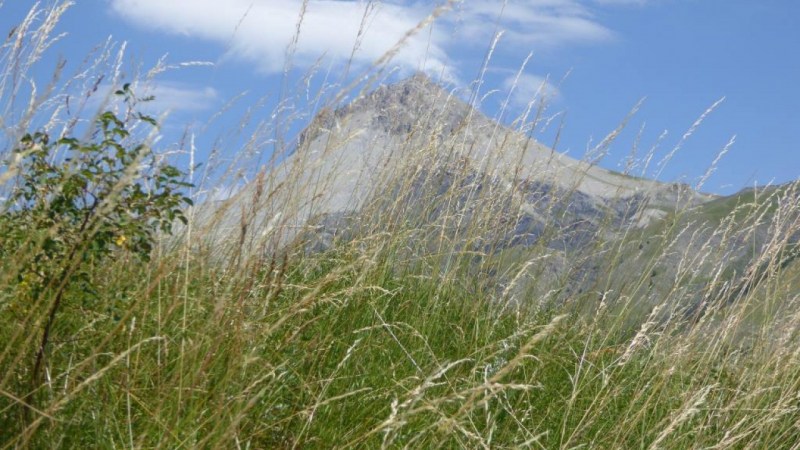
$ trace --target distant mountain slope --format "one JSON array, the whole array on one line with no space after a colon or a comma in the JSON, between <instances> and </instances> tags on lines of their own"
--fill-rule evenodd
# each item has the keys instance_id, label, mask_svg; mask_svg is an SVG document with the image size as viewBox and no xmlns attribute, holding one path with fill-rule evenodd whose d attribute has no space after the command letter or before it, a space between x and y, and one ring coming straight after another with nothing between
<instances>
[{"instance_id":1,"label":"distant mountain slope","mask_svg":"<svg viewBox=\"0 0 800 450\"><path fill-rule=\"evenodd\" d=\"M653 304L678 285L687 290L686 305L700 304L703 283L718 283L721 264L726 277L749 266L747 245L766 246L768 219L747 229L723 223L737 207L743 212L747 193L724 198L696 192L686 185L660 182L628 176L570 158L494 121L421 74L395 84L382 86L342 107L322 111L303 132L293 153L227 202L228 212L217 232L220 238L237 240L249 249L279 248L300 238L309 251L327 249L336 238L346 240L383 232L407 235L407 251L415 257L452 252L476 254L469 265L482 277L504 290L513 283L511 294L517 301L549 295L559 301L587 292L629 289L642 305ZM441 258L431 265L449 270L452 258ZM693 260L689 278L685 273L688 262Z\"/></svg>"},{"instance_id":2,"label":"distant mountain slope","mask_svg":"<svg viewBox=\"0 0 800 450\"><path fill-rule=\"evenodd\" d=\"M627 176L579 161L554 151L526 136L494 122L433 82L424 75L418 75L393 85L382 86L371 93L338 110L321 114L303 135L299 148L278 170L288 175L294 165L312 159L313 170L306 174L310 183L317 179L326 181L326 193L317 203L316 213L327 213L345 210L356 210L384 176L384 172L394 172L397 166L414 159L434 145L433 158L467 161L473 170L511 182L534 182L584 194L597 203L639 195L649 198L654 208L674 206L680 194L688 196L684 201L701 202L713 198L673 185Z\"/></svg>"},{"instance_id":3,"label":"distant mountain slope","mask_svg":"<svg viewBox=\"0 0 800 450\"><path fill-rule=\"evenodd\" d=\"M472 174L475 179L485 179L518 195L518 214L528 223L545 221L542 205L568 194L576 201L567 206L567 215L573 215L576 221L590 219L607 210L628 211L624 220L643 226L655 218L660 218L679 204L692 206L714 198L694 191L683 185L667 184L628 176L585 163L556 152L525 135L494 122L423 75L417 75L396 84L383 86L339 109L321 112L302 134L295 151L268 176L271 187L292 184L259 211L264 218L291 210L293 217L284 217L286 227L300 228L311 218L327 215L342 215L359 211L368 199L387 188L387 182L398 174L424 168ZM246 203L253 187L242 191L238 197Z\"/></svg>"}]
</instances>

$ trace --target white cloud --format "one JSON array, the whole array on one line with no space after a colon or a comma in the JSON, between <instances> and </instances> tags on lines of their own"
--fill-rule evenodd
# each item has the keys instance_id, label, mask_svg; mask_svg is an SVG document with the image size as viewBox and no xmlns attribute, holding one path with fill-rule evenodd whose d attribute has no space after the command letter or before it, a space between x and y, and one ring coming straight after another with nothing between
<instances>
[{"instance_id":1,"label":"white cloud","mask_svg":"<svg viewBox=\"0 0 800 450\"><path fill-rule=\"evenodd\" d=\"M501 12L501 2L490 0L474 0L465 2L460 6L454 16L465 29L465 35L482 40L486 42L494 31L493 25L500 18L501 29L505 31L505 39L510 40L516 45L526 46L526 52L537 46L553 46L580 43L593 43L607 41L613 37L613 32L595 20L591 10L578 0L509 0Z\"/></svg>"},{"instance_id":2,"label":"white cloud","mask_svg":"<svg viewBox=\"0 0 800 450\"><path fill-rule=\"evenodd\" d=\"M210 109L218 104L219 98L218 92L213 88L206 86L198 86L184 83L168 82L161 82L145 90L144 95L155 97L149 104L149 108L159 111L184 112L195 112L204 111Z\"/></svg>"},{"instance_id":3,"label":"white cloud","mask_svg":"<svg viewBox=\"0 0 800 450\"><path fill-rule=\"evenodd\" d=\"M112 0L112 9L127 20L144 27L202 39L226 45L230 54L235 57L257 65L260 70L270 73L282 71L286 58L286 51L296 35L302 0L229 0L222 2L215 0ZM293 59L295 64L308 67L323 55L338 63L344 63L353 55L353 62L358 65L368 64L378 59L431 12L426 7L386 3L380 4L357 1L311 0L304 15ZM427 32L410 40L408 44L395 58L395 62L405 67L419 69L424 61L429 70L441 70L447 58L441 46L435 44L428 46ZM433 42L441 41L441 37L434 31ZM361 44L353 54L354 46L358 40Z\"/></svg>"},{"instance_id":4,"label":"white cloud","mask_svg":"<svg viewBox=\"0 0 800 450\"><path fill-rule=\"evenodd\" d=\"M134 24L154 30L191 37L224 45L229 56L252 64L265 73L275 73L283 70L286 59L286 50L295 37L303 0L110 0L112 11ZM323 55L333 64L344 64L351 58L356 67L364 67L381 57L432 11L432 3L416 0L389 0L382 2L358 0L308 0L295 50L293 64L308 68ZM499 22L500 28L505 30L504 41L529 51L542 46L603 42L613 38L614 33L595 19L590 5L598 3L632 3L638 0L508 0ZM496 0L469 0L455 5L455 10L438 21L436 25L415 35L392 61L406 71L425 70L432 73L443 73L453 82L458 75L449 54L470 50L481 44L482 49L491 38L502 3ZM356 42L361 44L353 51Z\"/></svg>"},{"instance_id":5,"label":"white cloud","mask_svg":"<svg viewBox=\"0 0 800 450\"><path fill-rule=\"evenodd\" d=\"M543 100L547 103L551 103L559 101L561 97L560 90L550 82L548 78L537 75L524 73L517 79L516 75L508 76L503 83L503 88L511 93L510 102L510 106L519 109L524 109L533 102Z\"/></svg>"},{"instance_id":6,"label":"white cloud","mask_svg":"<svg viewBox=\"0 0 800 450\"><path fill-rule=\"evenodd\" d=\"M144 86L140 85L132 86L133 93L138 98L153 98L140 104L140 111L152 115L160 115L167 112L174 114L179 113L192 113L206 111L219 105L219 92L212 87L195 85L187 83L163 81L156 84ZM90 99L88 106L90 111L103 106L103 102L110 101L112 105L118 106L122 100L110 95L112 91L120 88L109 85L103 85L98 88L99 95L93 95Z\"/></svg>"}]
</instances>

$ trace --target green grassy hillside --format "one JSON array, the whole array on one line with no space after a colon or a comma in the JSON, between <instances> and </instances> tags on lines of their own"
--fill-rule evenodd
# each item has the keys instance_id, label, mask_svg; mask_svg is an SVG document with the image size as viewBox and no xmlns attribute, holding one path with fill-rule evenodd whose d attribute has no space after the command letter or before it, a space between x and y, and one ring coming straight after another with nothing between
<instances>
[{"instance_id":1,"label":"green grassy hillside","mask_svg":"<svg viewBox=\"0 0 800 450\"><path fill-rule=\"evenodd\" d=\"M718 198L665 206L680 195L660 184L599 171L604 176L660 190L655 207L641 198L594 197L577 191L582 182L605 194L595 180L551 185L470 170L463 159L442 157L439 127L411 128L412 153L422 155L393 173L358 209L341 216L313 216L302 192L317 200L328 184L306 184L315 162L299 151L287 173L263 170L240 190L232 173L255 166L246 145L224 176L194 177L193 167L167 165L169 155L154 150L153 119L138 112L128 84L120 83L123 113L79 118L92 132L67 126L61 135L51 130L70 121L58 103L19 102L16 90L0 82L0 111L26 104L1 131L0 252L0 449L21 448L672 448L797 448L800 441L800 273L796 245L800 224L795 184ZM0 80L23 80L39 54L2 47ZM660 210L653 220L640 222L634 212ZM44 16L41 33L51 29L59 13ZM92 81L115 74L113 63L107 74L98 63ZM24 26L12 36L30 41ZM573 163L571 176L590 170ZM235 189L230 198L210 194Z\"/></svg>"}]
</instances>

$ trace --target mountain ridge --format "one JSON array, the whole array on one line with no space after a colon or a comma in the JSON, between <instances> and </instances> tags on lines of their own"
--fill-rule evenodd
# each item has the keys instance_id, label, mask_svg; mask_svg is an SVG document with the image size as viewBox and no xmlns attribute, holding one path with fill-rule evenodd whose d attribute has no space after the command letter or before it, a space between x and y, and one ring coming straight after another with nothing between
<instances>
[{"instance_id":1,"label":"mountain ridge","mask_svg":"<svg viewBox=\"0 0 800 450\"><path fill-rule=\"evenodd\" d=\"M769 229L751 214L739 224L714 222L714 217L727 215L741 205L726 198L697 192L687 185L632 177L565 156L514 130L502 126L426 77L416 76L394 84L381 86L338 108L322 110L303 133L294 152L224 203L228 212L214 232L217 239L236 240L244 251L281 252L288 248L317 253L336 247L337 243L357 242L388 233L404 241L402 260L427 262L429 270L450 271L454 254L467 255L464 270L501 293L510 303L530 301L563 303L596 291L633 289L644 314L666 294L683 289L669 315L680 309L691 315L700 310L710 283L719 283L723 272L732 276L751 265L744 243L758 249L772 244L767 240Z\"/></svg>"},{"instance_id":2,"label":"mountain ridge","mask_svg":"<svg viewBox=\"0 0 800 450\"><path fill-rule=\"evenodd\" d=\"M519 180L545 181L566 189L575 189L592 196L608 199L644 194L650 196L656 207L663 207L679 200L680 195L688 195L692 204L712 200L715 196L693 192L686 186L634 177L604 169L563 155L516 131L497 123L441 87L424 75L418 74L394 84L383 85L339 108L322 112L303 133L298 148L307 153L319 154L321 158L338 158L348 173L374 171L380 163L399 153L409 144L424 145L426 139L437 138L441 147L449 137L451 150L458 145L453 139L454 135L463 142L448 157L469 159L477 171ZM363 188L357 188L343 179L332 187L332 191L345 193L332 201L331 212L347 208L344 196L363 197ZM331 146L338 152L324 152L325 147ZM519 169L519 173L509 177L508 171ZM333 165L329 165L328 175L332 175Z\"/></svg>"},{"instance_id":3,"label":"mountain ridge","mask_svg":"<svg viewBox=\"0 0 800 450\"><path fill-rule=\"evenodd\" d=\"M608 211L614 211L621 228L631 226L642 228L678 209L700 205L718 197L693 191L689 186L676 183L664 183L619 173L569 157L543 145L531 137L496 122L423 74L417 74L399 82L380 86L337 108L325 107L300 135L294 150L268 171L269 185L280 188L270 193L268 203L257 205L252 194L262 188L254 181L226 203L233 208L218 234L228 237L241 220L233 217L248 204L254 229L280 228L283 235L279 242L289 243L313 220L330 223L326 216L338 217L355 214L368 202L390 189L390 180L399 174L413 178L426 171L430 174L437 171L471 173L475 179L484 179L494 191L503 190L514 194L515 211L503 213L515 216L517 221L545 223L551 220L541 206L554 198L575 197L566 207L566 216L572 215L575 222L596 221Z\"/></svg>"}]
</instances>

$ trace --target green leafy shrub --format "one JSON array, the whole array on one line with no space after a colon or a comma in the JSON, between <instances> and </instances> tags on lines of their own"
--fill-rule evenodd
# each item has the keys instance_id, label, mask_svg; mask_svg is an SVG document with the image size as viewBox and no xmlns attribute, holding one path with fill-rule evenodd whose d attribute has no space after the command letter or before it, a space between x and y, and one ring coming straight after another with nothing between
<instances>
[{"instance_id":1,"label":"green leafy shrub","mask_svg":"<svg viewBox=\"0 0 800 450\"><path fill-rule=\"evenodd\" d=\"M104 112L95 119L95 128L90 138L83 140L72 137L64 137L54 140L44 131L23 136L6 169L14 173L13 185L0 211L0 259L7 286L15 286L14 292L4 294L5 309L23 319L39 314L36 320L39 336L34 365L29 377L34 387L39 384L42 364L53 327L59 312L70 296L92 296L93 290L92 269L117 258L130 255L148 261L158 233L170 233L176 221L187 222L182 208L193 204L183 193L190 184L184 181L184 173L171 165L163 164L147 144L134 141L125 122L111 112ZM116 93L124 96L130 108L132 95L128 85ZM137 114L143 124L157 125L151 117Z\"/></svg>"}]
</instances>

